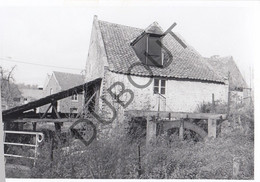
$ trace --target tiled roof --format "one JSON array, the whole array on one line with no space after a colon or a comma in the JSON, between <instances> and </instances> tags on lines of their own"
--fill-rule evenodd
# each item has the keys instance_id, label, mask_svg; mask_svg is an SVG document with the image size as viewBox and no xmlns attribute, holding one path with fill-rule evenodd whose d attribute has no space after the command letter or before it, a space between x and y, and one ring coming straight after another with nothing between
<instances>
[{"instance_id":1,"label":"tiled roof","mask_svg":"<svg viewBox=\"0 0 260 182\"><path fill-rule=\"evenodd\" d=\"M243 88L247 87L247 85L244 79L235 62L232 56L222 57L217 56L213 56L209 58L204 58L205 61L209 66L210 67L215 70L216 73L220 76L228 78L228 72L230 72L230 87L233 91L234 90L238 88Z\"/></svg>"},{"instance_id":2,"label":"tiled roof","mask_svg":"<svg viewBox=\"0 0 260 182\"><path fill-rule=\"evenodd\" d=\"M53 72L62 90L66 90L72 88L76 86L82 85L84 82L84 76L80 75L81 74L76 74L60 72L55 71Z\"/></svg>"},{"instance_id":3,"label":"tiled roof","mask_svg":"<svg viewBox=\"0 0 260 182\"><path fill-rule=\"evenodd\" d=\"M224 80L220 77L202 61L202 56L195 51L191 46L187 45L188 46L185 50L171 35L167 34L162 41L164 46L170 51L173 56L173 60L169 66L164 68L160 67L149 66L154 76L166 77L180 79L190 79L207 81L216 82L224 82ZM129 68L136 63L141 63L135 52L131 46L131 42L133 41L146 30L107 22L98 20L108 60L109 70L115 72L125 74L129 74ZM131 70L131 75L151 76L151 74L144 66L140 65L138 66L134 66ZM158 33L158 29L154 27L155 23L152 24L154 25L149 28L157 31Z\"/></svg>"},{"instance_id":4,"label":"tiled roof","mask_svg":"<svg viewBox=\"0 0 260 182\"><path fill-rule=\"evenodd\" d=\"M157 22L153 22L152 24L147 27L144 31L147 33L156 34L160 34L158 35L163 34L163 32L161 28Z\"/></svg>"}]
</instances>

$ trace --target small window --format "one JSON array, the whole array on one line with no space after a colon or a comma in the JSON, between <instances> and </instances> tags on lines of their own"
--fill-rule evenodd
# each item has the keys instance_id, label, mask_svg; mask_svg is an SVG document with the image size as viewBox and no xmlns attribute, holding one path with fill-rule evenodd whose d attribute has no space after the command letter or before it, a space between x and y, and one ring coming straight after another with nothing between
<instances>
[{"instance_id":1,"label":"small window","mask_svg":"<svg viewBox=\"0 0 260 182\"><path fill-rule=\"evenodd\" d=\"M78 101L78 94L73 94L71 98L72 101Z\"/></svg>"},{"instance_id":2,"label":"small window","mask_svg":"<svg viewBox=\"0 0 260 182\"><path fill-rule=\"evenodd\" d=\"M161 80L161 85L160 92L161 94L165 94L165 92L166 80Z\"/></svg>"},{"instance_id":3,"label":"small window","mask_svg":"<svg viewBox=\"0 0 260 182\"><path fill-rule=\"evenodd\" d=\"M70 113L77 113L78 112L78 108L73 107L75 108L70 108Z\"/></svg>"},{"instance_id":4,"label":"small window","mask_svg":"<svg viewBox=\"0 0 260 182\"><path fill-rule=\"evenodd\" d=\"M157 93L165 95L166 91L166 80L162 79L154 79L154 94L159 94Z\"/></svg>"},{"instance_id":5,"label":"small window","mask_svg":"<svg viewBox=\"0 0 260 182\"><path fill-rule=\"evenodd\" d=\"M159 92L159 81L161 80L157 79L154 79L154 94L160 93Z\"/></svg>"}]
</instances>

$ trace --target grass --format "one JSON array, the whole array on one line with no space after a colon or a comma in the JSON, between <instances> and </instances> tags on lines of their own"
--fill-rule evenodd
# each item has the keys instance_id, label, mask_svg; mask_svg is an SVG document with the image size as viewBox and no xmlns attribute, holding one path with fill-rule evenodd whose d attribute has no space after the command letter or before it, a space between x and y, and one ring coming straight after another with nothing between
<instances>
[{"instance_id":1,"label":"grass","mask_svg":"<svg viewBox=\"0 0 260 182\"><path fill-rule=\"evenodd\" d=\"M77 142L68 141L70 145L69 150L64 150L61 145L56 148L53 154L53 162L50 158L50 142L46 142L41 148L41 152L35 167L31 169L30 178L83 178L106 179L134 179L138 178L149 179L242 179L254 179L254 109L244 105L237 105L231 109L231 115L229 120L221 123L221 134L216 138L207 139L204 141L189 139L182 141L178 139L178 136L173 135L170 143L169 138L166 134L158 137L153 143L151 148L148 151L145 146L145 131L134 123L133 127L128 132L125 130L126 126L118 126L109 138L106 134L99 137L86 147ZM138 145L141 145L141 158L142 174L138 175L139 160L138 155ZM233 170L233 166L238 163L239 164L238 175L234 177ZM222 112L223 107L218 105L217 111ZM14 173L9 173L10 177L16 177ZM129 138L129 134L134 135L134 138ZM206 107L202 106L205 111L207 111Z\"/></svg>"}]
</instances>

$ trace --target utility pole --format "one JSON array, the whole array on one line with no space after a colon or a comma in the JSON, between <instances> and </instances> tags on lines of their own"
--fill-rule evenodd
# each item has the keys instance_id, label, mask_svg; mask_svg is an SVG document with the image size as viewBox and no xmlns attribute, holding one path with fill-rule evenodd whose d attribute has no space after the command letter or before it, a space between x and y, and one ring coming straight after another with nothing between
<instances>
[{"instance_id":1,"label":"utility pole","mask_svg":"<svg viewBox=\"0 0 260 182\"><path fill-rule=\"evenodd\" d=\"M3 126L2 115L2 111L1 94L1 85L2 79L0 76L0 181L5 182L5 168L4 151L4 133ZM0 65L0 71L2 71L2 67Z\"/></svg>"}]
</instances>

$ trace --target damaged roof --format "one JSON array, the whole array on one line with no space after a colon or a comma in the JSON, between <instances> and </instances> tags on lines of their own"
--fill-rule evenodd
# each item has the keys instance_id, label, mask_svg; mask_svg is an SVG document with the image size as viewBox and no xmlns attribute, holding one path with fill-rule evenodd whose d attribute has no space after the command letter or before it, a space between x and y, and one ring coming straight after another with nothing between
<instances>
[{"instance_id":1,"label":"damaged roof","mask_svg":"<svg viewBox=\"0 0 260 182\"><path fill-rule=\"evenodd\" d=\"M203 61L203 57L193 48L186 43L180 36L178 36L187 46L187 48L183 48L178 41L169 34L168 34L162 38L163 46L168 49L173 57L172 62L166 67L161 67L149 66L152 72L152 75L146 67L142 65L134 50L130 44L139 36L146 31L151 31L154 33L159 33L164 32L158 24L159 23L154 23L146 29L142 29L108 22L98 20L99 26L104 44L110 71L118 73L136 75L141 76L154 76L171 78L180 79L186 79L206 81L211 82L224 83L223 77L217 74ZM164 60L168 57L168 64L169 62L169 57L166 53Z\"/></svg>"}]
</instances>

